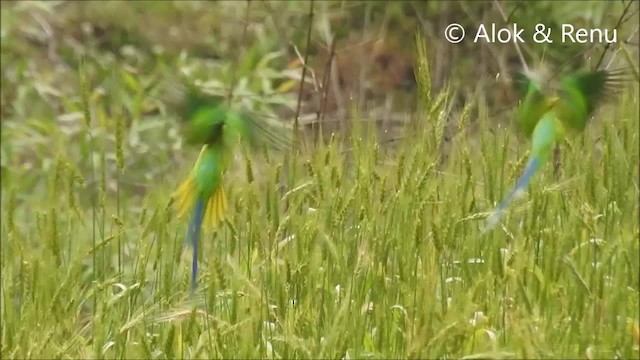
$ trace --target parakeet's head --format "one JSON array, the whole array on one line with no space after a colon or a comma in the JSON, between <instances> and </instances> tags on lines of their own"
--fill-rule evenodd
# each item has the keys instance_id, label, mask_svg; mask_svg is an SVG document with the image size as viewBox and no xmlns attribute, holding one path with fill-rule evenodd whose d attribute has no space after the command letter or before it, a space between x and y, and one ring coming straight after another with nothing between
<instances>
[{"instance_id":1,"label":"parakeet's head","mask_svg":"<svg viewBox=\"0 0 640 360\"><path fill-rule=\"evenodd\" d=\"M182 105L179 110L183 120L189 121L199 112L203 109L214 108L224 104L223 98L214 96L203 92L194 85L190 85L185 87L184 94L184 99Z\"/></svg>"},{"instance_id":2,"label":"parakeet's head","mask_svg":"<svg viewBox=\"0 0 640 360\"><path fill-rule=\"evenodd\" d=\"M229 149L243 141L255 148L269 147L278 150L284 150L293 144L290 126L282 122L270 121L266 118L257 119L244 112L230 109L222 97L208 93L195 84L187 81L180 81L171 84L169 89L173 100L181 99L175 103L179 119L184 122L184 135L185 143L195 145L219 145Z\"/></svg>"},{"instance_id":3,"label":"parakeet's head","mask_svg":"<svg viewBox=\"0 0 640 360\"><path fill-rule=\"evenodd\" d=\"M186 143L198 145L207 144L212 144L220 141L223 135L225 128L228 110L223 106L203 106L193 110L191 117L187 120L184 134Z\"/></svg>"},{"instance_id":4,"label":"parakeet's head","mask_svg":"<svg viewBox=\"0 0 640 360\"><path fill-rule=\"evenodd\" d=\"M169 88L172 100L174 100L179 119L184 122L184 137L186 143L197 145L210 144L220 140L224 129L226 116L228 112L224 105L223 98L212 95L202 91L198 85L186 80L172 82Z\"/></svg>"}]
</instances>

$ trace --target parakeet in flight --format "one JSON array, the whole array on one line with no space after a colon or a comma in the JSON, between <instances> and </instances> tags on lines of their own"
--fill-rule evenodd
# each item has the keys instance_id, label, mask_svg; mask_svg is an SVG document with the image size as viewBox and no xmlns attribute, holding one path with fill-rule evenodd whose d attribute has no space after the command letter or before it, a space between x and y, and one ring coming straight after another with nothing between
<instances>
[{"instance_id":1,"label":"parakeet in flight","mask_svg":"<svg viewBox=\"0 0 640 360\"><path fill-rule=\"evenodd\" d=\"M246 142L256 148L267 146L272 148L281 149L291 144L288 128L285 124L273 125L259 122L246 114L233 111L226 107L220 98L214 98L205 94L194 87L188 87L180 115L186 120L185 143L203 146L193 168L187 177L177 189L175 193L178 215L182 217L189 212L191 217L187 232L187 241L193 245L192 272L191 276L192 290L197 287L198 257L198 246L202 225L211 228L217 227L225 218L227 202L223 186L223 178L232 161L236 149L242 142Z\"/></svg>"},{"instance_id":2,"label":"parakeet in flight","mask_svg":"<svg viewBox=\"0 0 640 360\"><path fill-rule=\"evenodd\" d=\"M523 173L517 181L515 186L487 220L487 230L495 226L514 197L525 190L533 176L548 160L555 144L564 138L567 132L580 132L585 128L594 111L606 96L613 93L620 84L620 72L613 72L606 70L590 71L582 70L564 76L561 80L558 93L551 95L543 90L542 81L534 76L523 74L518 74L517 83L521 85L525 96L517 112L517 122L519 127L526 136L532 140L532 146L529 160Z\"/></svg>"}]
</instances>

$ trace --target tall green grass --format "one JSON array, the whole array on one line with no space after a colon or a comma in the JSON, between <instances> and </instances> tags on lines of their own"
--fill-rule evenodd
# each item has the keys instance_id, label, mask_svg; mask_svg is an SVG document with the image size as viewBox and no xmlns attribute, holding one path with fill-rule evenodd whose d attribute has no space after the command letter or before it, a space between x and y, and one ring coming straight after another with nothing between
<instances>
[{"instance_id":1,"label":"tall green grass","mask_svg":"<svg viewBox=\"0 0 640 360\"><path fill-rule=\"evenodd\" d=\"M349 138L338 135L296 158L290 170L281 153L240 156L226 178L231 215L219 232L204 231L198 296L189 298L190 249L184 246L185 221L176 218L171 206L171 192L189 169L198 149L181 149L177 126L163 113L137 121L145 106L145 79L119 70L100 77L101 64L91 62L80 66L75 97L62 98L64 116L42 113L2 125L2 358L326 358L639 358L638 347L630 328L639 317L639 284L638 173L639 153L638 84L633 84L601 111L586 132L562 143L562 162L557 179L550 163L534 181L526 198L515 203L498 229L483 234L483 219L512 185L524 166L528 144L510 129L496 127L479 103L469 103L458 116L450 111L454 85L439 92L428 87L425 51L421 51L419 77L420 108L407 123L404 136L393 149L378 141L369 122L353 121ZM477 128L445 142L445 127L465 129L472 124ZM175 171L158 171L179 164ZM356 120L367 119L354 110Z\"/></svg>"}]
</instances>

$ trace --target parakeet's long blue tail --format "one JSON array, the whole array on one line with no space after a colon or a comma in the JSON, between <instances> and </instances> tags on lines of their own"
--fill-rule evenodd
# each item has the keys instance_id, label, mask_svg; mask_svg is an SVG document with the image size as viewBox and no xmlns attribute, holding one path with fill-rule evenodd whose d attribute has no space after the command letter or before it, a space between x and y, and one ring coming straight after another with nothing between
<instances>
[{"instance_id":1,"label":"parakeet's long blue tail","mask_svg":"<svg viewBox=\"0 0 640 360\"><path fill-rule=\"evenodd\" d=\"M193 248L191 283L192 292L196 290L197 285L198 259L198 246L204 214L204 203L201 197L198 197L195 203L194 209L188 228L186 237L188 242L190 241Z\"/></svg>"},{"instance_id":2,"label":"parakeet's long blue tail","mask_svg":"<svg viewBox=\"0 0 640 360\"><path fill-rule=\"evenodd\" d=\"M493 213L487 220L487 224L485 230L490 230L497 224L503 215L506 209L515 197L525 189L531 180L533 176L540 168L540 159L534 155L529 161L524 171L524 172L518 180L515 186L499 205Z\"/></svg>"}]
</instances>

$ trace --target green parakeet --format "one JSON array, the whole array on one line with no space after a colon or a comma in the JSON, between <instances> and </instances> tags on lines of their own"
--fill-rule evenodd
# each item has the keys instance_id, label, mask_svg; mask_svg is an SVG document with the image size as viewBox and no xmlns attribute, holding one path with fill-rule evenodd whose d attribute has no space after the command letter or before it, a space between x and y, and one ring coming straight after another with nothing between
<instances>
[{"instance_id":1,"label":"green parakeet","mask_svg":"<svg viewBox=\"0 0 640 360\"><path fill-rule=\"evenodd\" d=\"M615 89L612 85L619 85L620 78L618 72L611 72L606 70L588 71L583 70L564 76L561 80L558 92L552 96L543 91L542 81L532 76L520 74L516 80L521 85L524 92L524 97L517 113L517 123L524 134L532 140L532 146L530 156L524 172L518 180L514 188L499 205L487 221L487 229L491 228L497 224L505 210L516 195L525 189L534 175L548 160L555 144L565 136L567 131L578 132L584 130L598 104Z\"/></svg>"},{"instance_id":2,"label":"green parakeet","mask_svg":"<svg viewBox=\"0 0 640 360\"><path fill-rule=\"evenodd\" d=\"M187 240L191 242L193 247L192 272L191 276L192 290L196 288L198 267L197 260L198 243L202 225L214 228L225 218L227 203L223 186L223 176L231 164L236 148L244 140L254 147L267 146L281 149L291 143L284 124L278 129L273 125L262 124L246 114L232 111L225 106L220 99L210 97L191 87L187 92L180 116L187 120L185 138L187 144L202 145L202 148L193 168L186 179L178 188L175 194L177 201L177 208L180 218L190 211L191 217L187 232Z\"/></svg>"}]
</instances>

